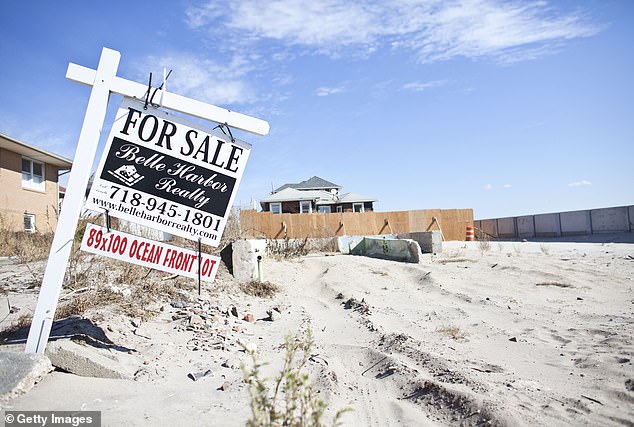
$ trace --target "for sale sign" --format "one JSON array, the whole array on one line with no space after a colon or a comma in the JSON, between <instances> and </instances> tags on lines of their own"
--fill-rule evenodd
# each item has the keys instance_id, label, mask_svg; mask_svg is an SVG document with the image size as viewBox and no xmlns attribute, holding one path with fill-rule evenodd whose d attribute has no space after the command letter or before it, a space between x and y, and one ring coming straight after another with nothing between
<instances>
[{"instance_id":1,"label":"for sale sign","mask_svg":"<svg viewBox=\"0 0 634 427\"><path fill-rule=\"evenodd\" d=\"M212 255L202 253L199 261L197 252L114 230L109 231L105 228L92 224L88 224L85 231L81 246L82 250L92 253L128 262L159 270L194 278L199 277L199 264L200 266L200 277L202 281L212 282L216 275L220 258Z\"/></svg>"},{"instance_id":2,"label":"for sale sign","mask_svg":"<svg viewBox=\"0 0 634 427\"><path fill-rule=\"evenodd\" d=\"M152 108L145 110L143 104L131 99L125 99L118 111L86 203L87 208L147 226L214 246L218 245L251 149L250 144L236 140L220 132L210 130L165 111Z\"/></svg>"}]
</instances>

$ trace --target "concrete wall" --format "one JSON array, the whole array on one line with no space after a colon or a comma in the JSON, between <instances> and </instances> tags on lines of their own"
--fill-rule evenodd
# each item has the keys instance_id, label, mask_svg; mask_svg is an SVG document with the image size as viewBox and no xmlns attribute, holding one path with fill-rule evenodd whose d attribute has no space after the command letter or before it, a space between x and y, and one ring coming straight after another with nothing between
<instances>
[{"instance_id":1,"label":"concrete wall","mask_svg":"<svg viewBox=\"0 0 634 427\"><path fill-rule=\"evenodd\" d=\"M516 218L517 230L517 237L522 238L535 236L535 225L533 216L522 216Z\"/></svg>"},{"instance_id":2,"label":"concrete wall","mask_svg":"<svg viewBox=\"0 0 634 427\"><path fill-rule=\"evenodd\" d=\"M477 237L487 236L491 238L546 238L576 236L585 236L594 234L634 232L634 205L577 211L531 215L526 216L476 220L474 222Z\"/></svg>"},{"instance_id":3,"label":"concrete wall","mask_svg":"<svg viewBox=\"0 0 634 427\"><path fill-rule=\"evenodd\" d=\"M416 241L409 239L401 239L371 238L366 237L351 250L351 254L390 260L416 263L420 262L422 255L420 247Z\"/></svg>"},{"instance_id":4,"label":"concrete wall","mask_svg":"<svg viewBox=\"0 0 634 427\"><path fill-rule=\"evenodd\" d=\"M516 235L515 218L502 218L497 220L497 224L498 234L501 237L511 237Z\"/></svg>"},{"instance_id":5,"label":"concrete wall","mask_svg":"<svg viewBox=\"0 0 634 427\"><path fill-rule=\"evenodd\" d=\"M343 236L337 237L337 251L343 254L348 254L352 253L359 244L363 244L363 240L365 237L378 238L382 239L385 238L390 239L394 239L398 237L395 235L376 235L372 236Z\"/></svg>"},{"instance_id":6,"label":"concrete wall","mask_svg":"<svg viewBox=\"0 0 634 427\"><path fill-rule=\"evenodd\" d=\"M422 253L434 253L432 254L442 253L442 235L440 231L431 231L427 232L418 232L399 234L396 238L403 239L410 239L416 241L419 245Z\"/></svg>"},{"instance_id":7,"label":"concrete wall","mask_svg":"<svg viewBox=\"0 0 634 427\"><path fill-rule=\"evenodd\" d=\"M631 219L628 218L628 209L632 207L616 207L612 208L599 209L590 211L593 232L597 233L604 232L610 232L631 231Z\"/></svg>"},{"instance_id":8,"label":"concrete wall","mask_svg":"<svg viewBox=\"0 0 634 427\"><path fill-rule=\"evenodd\" d=\"M563 236L569 236L590 234L592 227L590 211L575 211L573 212L564 212L560 214L561 234Z\"/></svg>"},{"instance_id":9,"label":"concrete wall","mask_svg":"<svg viewBox=\"0 0 634 427\"><path fill-rule=\"evenodd\" d=\"M559 214L540 214L534 216L535 226L535 237L557 237L561 235L560 229L561 223L560 225Z\"/></svg>"}]
</instances>

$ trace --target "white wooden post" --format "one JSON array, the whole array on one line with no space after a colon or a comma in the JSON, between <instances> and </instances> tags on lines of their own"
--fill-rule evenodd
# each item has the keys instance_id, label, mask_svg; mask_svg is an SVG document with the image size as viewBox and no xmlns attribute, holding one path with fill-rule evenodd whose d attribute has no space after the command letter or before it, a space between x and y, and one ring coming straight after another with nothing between
<instances>
[{"instance_id":1,"label":"white wooden post","mask_svg":"<svg viewBox=\"0 0 634 427\"><path fill-rule=\"evenodd\" d=\"M116 75L120 59L120 52L103 48L96 72L87 108L69 178L64 204L59 217L48 260L36 308L27 340L25 349L26 353L43 353L49 337L77 225L81 212L85 190L87 186L101 131L107 108L111 82Z\"/></svg>"},{"instance_id":2,"label":"white wooden post","mask_svg":"<svg viewBox=\"0 0 634 427\"><path fill-rule=\"evenodd\" d=\"M36 308L27 340L25 349L26 353L43 353L49 337L78 221L81 213L85 191L88 183L101 131L105 117L110 93L115 93L143 100L148 89L146 85L126 80L116 76L121 53L103 47L97 71L70 63L67 72L67 79L92 86L91 92L70 175L65 198L52 244ZM159 99L162 107L197 117L223 124L258 135L265 135L270 131L268 122L161 90Z\"/></svg>"}]
</instances>

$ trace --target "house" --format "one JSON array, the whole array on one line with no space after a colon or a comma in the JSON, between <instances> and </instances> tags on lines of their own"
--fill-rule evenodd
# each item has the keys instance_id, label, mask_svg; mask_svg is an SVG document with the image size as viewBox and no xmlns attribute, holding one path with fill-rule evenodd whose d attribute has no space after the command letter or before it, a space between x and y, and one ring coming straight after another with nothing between
<instances>
[{"instance_id":1,"label":"house","mask_svg":"<svg viewBox=\"0 0 634 427\"><path fill-rule=\"evenodd\" d=\"M273 191L271 195L260 202L263 211L275 213L309 213L316 212L323 213L346 212L358 212L373 211L373 204L377 199L355 193L340 194L342 187L319 177L315 176L296 184L286 184Z\"/></svg>"},{"instance_id":2,"label":"house","mask_svg":"<svg viewBox=\"0 0 634 427\"><path fill-rule=\"evenodd\" d=\"M59 204L59 190L58 179L60 172L69 170L72 164L71 160L62 157L0 133L0 225L4 230L36 232L53 232L57 224L57 215Z\"/></svg>"}]
</instances>

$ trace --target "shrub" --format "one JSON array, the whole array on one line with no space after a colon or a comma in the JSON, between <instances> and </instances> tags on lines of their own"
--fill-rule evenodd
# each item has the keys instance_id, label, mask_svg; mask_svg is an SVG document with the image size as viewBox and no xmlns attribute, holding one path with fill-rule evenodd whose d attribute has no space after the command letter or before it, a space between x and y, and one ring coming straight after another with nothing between
<instances>
[{"instance_id":1,"label":"shrub","mask_svg":"<svg viewBox=\"0 0 634 427\"><path fill-rule=\"evenodd\" d=\"M262 377L261 368L263 364L258 361L255 351L249 351L252 359L252 367L248 368L243 365L244 380L248 387L252 414L246 425L250 427L273 426L290 426L294 427L313 426L319 427L325 425L322 419L327 406L322 400L317 397L317 391L314 386L304 368L309 359L314 342L312 332L309 326L306 338L302 340L294 338L289 333L285 341L285 356L283 368L272 382ZM339 421L342 415L351 409L345 408L337 412L333 420L333 425L339 425Z\"/></svg>"}]
</instances>

